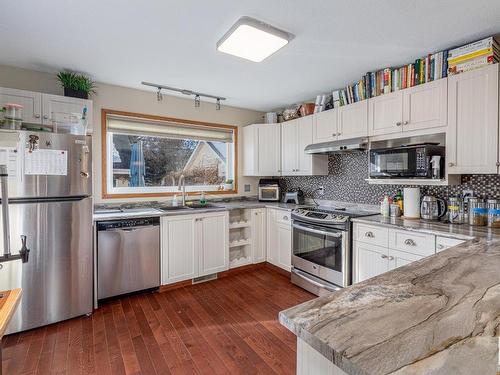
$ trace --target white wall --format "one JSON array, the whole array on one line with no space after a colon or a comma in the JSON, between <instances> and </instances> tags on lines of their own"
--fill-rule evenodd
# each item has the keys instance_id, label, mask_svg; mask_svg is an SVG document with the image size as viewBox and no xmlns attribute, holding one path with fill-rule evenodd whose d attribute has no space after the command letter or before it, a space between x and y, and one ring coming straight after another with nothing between
<instances>
[{"instance_id":1,"label":"white wall","mask_svg":"<svg viewBox=\"0 0 500 375\"><path fill-rule=\"evenodd\" d=\"M93 144L93 168L94 194L95 202L114 202L146 199L102 199L101 172L101 112L102 108L194 120L241 126L262 121L262 112L226 106L222 105L222 110L216 111L214 103L202 102L200 108L195 108L193 99L188 99L164 95L163 102L157 102L155 93L151 92L100 83L97 83L97 95L92 97L94 104L93 121L94 125ZM0 65L0 87L5 87L35 91L53 94L62 95L62 90L54 75L50 74ZM246 194L255 195L258 179L241 176L242 158L243 132L239 128L238 135L239 140L238 145L238 195ZM252 189L250 193L244 193L244 184L250 184ZM150 199L157 200L162 198L155 197ZM212 90L217 94L217 87Z\"/></svg>"}]
</instances>

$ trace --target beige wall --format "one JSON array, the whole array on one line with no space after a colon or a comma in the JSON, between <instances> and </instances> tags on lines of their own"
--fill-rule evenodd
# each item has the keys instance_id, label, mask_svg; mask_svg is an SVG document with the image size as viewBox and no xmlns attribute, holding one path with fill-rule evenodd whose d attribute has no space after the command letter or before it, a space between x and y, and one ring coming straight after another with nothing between
<instances>
[{"instance_id":1,"label":"beige wall","mask_svg":"<svg viewBox=\"0 0 500 375\"><path fill-rule=\"evenodd\" d=\"M116 202L125 200L108 199L103 201L101 187L101 109L103 108L187 119L241 126L262 121L262 113L255 111L225 106L219 111L215 111L215 104L202 102L200 108L194 108L194 100L164 95L163 102L157 102L155 93L151 92L111 85L98 83L97 94L92 98L94 107L93 120L94 125L93 142L93 152L94 192L95 202ZM54 75L50 74L0 65L0 87L5 87L35 91L53 94L62 95L62 91ZM240 128L238 147L239 152L238 191L240 195L246 194L255 195L258 179L241 176L243 133ZM245 183L251 185L251 193L243 193ZM217 87L212 90L217 94Z\"/></svg>"}]
</instances>

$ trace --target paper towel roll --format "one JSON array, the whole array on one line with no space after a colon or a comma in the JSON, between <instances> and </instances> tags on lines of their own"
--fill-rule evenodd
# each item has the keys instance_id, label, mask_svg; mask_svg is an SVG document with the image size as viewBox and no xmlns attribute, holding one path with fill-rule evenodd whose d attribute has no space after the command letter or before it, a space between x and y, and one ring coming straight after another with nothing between
<instances>
[{"instance_id":1,"label":"paper towel roll","mask_svg":"<svg viewBox=\"0 0 500 375\"><path fill-rule=\"evenodd\" d=\"M404 188L404 217L409 218L414 218L416 219L420 218L420 190L417 186L416 188L412 187L413 188Z\"/></svg>"}]
</instances>

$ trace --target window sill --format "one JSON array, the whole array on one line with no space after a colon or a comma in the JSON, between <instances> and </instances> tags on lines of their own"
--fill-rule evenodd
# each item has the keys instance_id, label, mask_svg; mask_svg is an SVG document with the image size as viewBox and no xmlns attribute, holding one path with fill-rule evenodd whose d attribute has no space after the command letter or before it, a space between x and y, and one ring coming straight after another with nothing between
<instances>
[{"instance_id":1,"label":"window sill","mask_svg":"<svg viewBox=\"0 0 500 375\"><path fill-rule=\"evenodd\" d=\"M162 197L171 197L175 195L179 196L182 193L178 191L176 192L149 193L103 193L102 198L105 199L135 198ZM238 190L232 189L234 190L212 191L205 191L204 193L209 196L214 195L223 195L238 194ZM196 192L185 192L190 197L201 195L201 191Z\"/></svg>"}]
</instances>

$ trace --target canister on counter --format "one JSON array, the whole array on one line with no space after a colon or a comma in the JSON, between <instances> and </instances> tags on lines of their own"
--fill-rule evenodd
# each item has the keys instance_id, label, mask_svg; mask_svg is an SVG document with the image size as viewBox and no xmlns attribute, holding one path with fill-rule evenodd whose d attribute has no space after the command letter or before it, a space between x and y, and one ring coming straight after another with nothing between
<instances>
[{"instance_id":1,"label":"canister on counter","mask_svg":"<svg viewBox=\"0 0 500 375\"><path fill-rule=\"evenodd\" d=\"M487 211L486 206L483 199L474 197L470 197L468 203L469 224L473 226L485 226L487 223Z\"/></svg>"},{"instance_id":2,"label":"canister on counter","mask_svg":"<svg viewBox=\"0 0 500 375\"><path fill-rule=\"evenodd\" d=\"M465 218L464 211L464 203L462 198L460 197L449 197L448 200L448 219L449 223L456 224L460 224L464 223Z\"/></svg>"},{"instance_id":3,"label":"canister on counter","mask_svg":"<svg viewBox=\"0 0 500 375\"><path fill-rule=\"evenodd\" d=\"M488 218L487 222L489 227L493 227L500 228L500 201L497 199L488 199L487 202L487 206Z\"/></svg>"}]
</instances>

